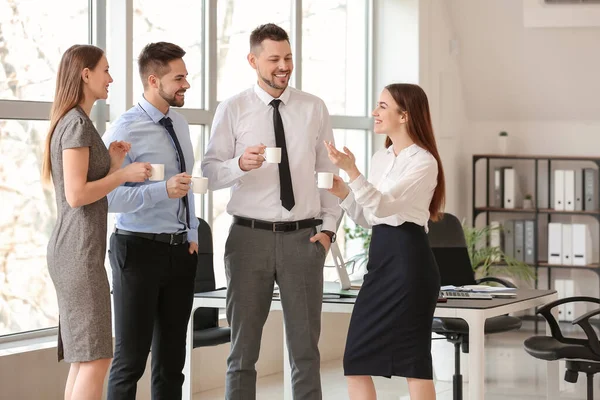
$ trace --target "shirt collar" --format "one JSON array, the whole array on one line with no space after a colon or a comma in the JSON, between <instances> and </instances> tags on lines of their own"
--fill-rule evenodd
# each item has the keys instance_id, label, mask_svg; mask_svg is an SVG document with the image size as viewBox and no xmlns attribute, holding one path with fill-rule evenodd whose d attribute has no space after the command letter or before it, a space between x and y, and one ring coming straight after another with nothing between
<instances>
[{"instance_id":1,"label":"shirt collar","mask_svg":"<svg viewBox=\"0 0 600 400\"><path fill-rule=\"evenodd\" d=\"M401 150L399 154L398 153L398 157L402 155L406 156L407 157L411 157L417 153L421 150L422 150L417 144L413 143L413 144ZM387 153L392 155L394 154L393 149L393 145L391 145L391 146L387 148Z\"/></svg>"},{"instance_id":2,"label":"shirt collar","mask_svg":"<svg viewBox=\"0 0 600 400\"><path fill-rule=\"evenodd\" d=\"M166 115L164 114L144 98L143 94L141 98L138 103L138 104L146 114L151 118L154 123L159 123L162 118L169 115L170 108Z\"/></svg>"},{"instance_id":3,"label":"shirt collar","mask_svg":"<svg viewBox=\"0 0 600 400\"><path fill-rule=\"evenodd\" d=\"M263 89L256 83L254 86L254 91L257 95L261 101L267 105L270 105L271 101L276 98L273 97ZM282 101L285 106L289 101L291 93L289 86L288 86L281 95L278 99Z\"/></svg>"}]
</instances>

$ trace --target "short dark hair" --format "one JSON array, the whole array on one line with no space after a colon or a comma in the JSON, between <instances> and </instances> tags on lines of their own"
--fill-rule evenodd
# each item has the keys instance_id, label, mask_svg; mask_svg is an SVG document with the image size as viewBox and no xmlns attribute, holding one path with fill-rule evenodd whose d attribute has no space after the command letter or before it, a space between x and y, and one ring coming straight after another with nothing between
<instances>
[{"instance_id":1,"label":"short dark hair","mask_svg":"<svg viewBox=\"0 0 600 400\"><path fill-rule=\"evenodd\" d=\"M148 76L152 74L160 78L168 72L168 63L176 59L181 59L186 53L180 46L166 42L158 42L156 43L150 43L143 48L138 58L139 73L145 88L146 86Z\"/></svg>"},{"instance_id":2,"label":"short dark hair","mask_svg":"<svg viewBox=\"0 0 600 400\"><path fill-rule=\"evenodd\" d=\"M286 40L289 44L289 37L286 31L277 25L270 23L259 26L253 30L250 36L250 51L252 51L256 46L260 46L264 40L282 41Z\"/></svg>"}]
</instances>

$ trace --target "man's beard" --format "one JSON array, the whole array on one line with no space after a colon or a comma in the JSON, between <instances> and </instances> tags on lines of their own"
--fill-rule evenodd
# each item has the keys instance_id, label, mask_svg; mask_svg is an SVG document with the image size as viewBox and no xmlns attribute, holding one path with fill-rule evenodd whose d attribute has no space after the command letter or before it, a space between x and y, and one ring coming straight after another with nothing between
<instances>
[{"instance_id":1,"label":"man's beard","mask_svg":"<svg viewBox=\"0 0 600 400\"><path fill-rule=\"evenodd\" d=\"M265 83L269 86L277 90L285 90L288 85L289 81L289 77L288 80L286 82L286 84L282 86L277 85L273 80L270 80L266 78L260 72L260 77L264 83Z\"/></svg>"},{"instance_id":2,"label":"man's beard","mask_svg":"<svg viewBox=\"0 0 600 400\"><path fill-rule=\"evenodd\" d=\"M174 93L171 97L165 92L163 91L162 84L159 87L159 95L170 105L168 106L177 107L182 107L184 104L184 98L180 101L177 100ZM185 94L185 91L181 92Z\"/></svg>"}]
</instances>

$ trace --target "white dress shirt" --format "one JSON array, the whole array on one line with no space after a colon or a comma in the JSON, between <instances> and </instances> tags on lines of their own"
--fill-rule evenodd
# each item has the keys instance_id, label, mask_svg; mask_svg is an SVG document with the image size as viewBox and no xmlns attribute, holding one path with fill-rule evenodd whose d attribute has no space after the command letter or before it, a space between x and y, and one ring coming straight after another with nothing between
<instances>
[{"instance_id":1,"label":"white dress shirt","mask_svg":"<svg viewBox=\"0 0 600 400\"><path fill-rule=\"evenodd\" d=\"M424 149L414 144L405 148L396 156L393 151L393 146L379 151L372 157L370 177L369 182L362 174L349 184L350 194L339 204L348 214L354 222L366 228L381 224L393 226L398 226L406 222L410 222L423 226L428 230L427 223L430 217L429 208L437 183L438 168L436 159Z\"/></svg>"},{"instance_id":2,"label":"white dress shirt","mask_svg":"<svg viewBox=\"0 0 600 400\"><path fill-rule=\"evenodd\" d=\"M336 225L341 212L336 198L326 190L317 188L315 172L331 172L337 174L338 170L329 159L323 141L334 141L329 114L324 102L317 97L288 86L279 98L281 102L279 108L284 128L295 202L295 206L289 212L281 204L278 164L263 163L262 167L247 172L240 169L239 158L248 147L263 144L268 147L276 147L273 120L273 107L269 105L274 98L256 84L252 87L220 103L216 111L211 130L211 137L202 165L203 175L209 179L209 188L213 191L231 186L231 198L227 206L227 212L232 215L274 222L283 221L294 221L311 218L323 218L322 229L336 232Z\"/></svg>"}]
</instances>

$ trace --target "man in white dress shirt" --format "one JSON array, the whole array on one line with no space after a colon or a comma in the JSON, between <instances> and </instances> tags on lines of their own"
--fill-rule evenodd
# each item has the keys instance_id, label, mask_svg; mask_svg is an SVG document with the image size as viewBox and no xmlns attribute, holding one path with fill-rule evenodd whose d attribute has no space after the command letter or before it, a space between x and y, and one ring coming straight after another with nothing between
<instances>
[{"instance_id":1,"label":"man in white dress shirt","mask_svg":"<svg viewBox=\"0 0 600 400\"><path fill-rule=\"evenodd\" d=\"M334 141L327 107L321 99L288 86L293 67L291 49L287 32L275 25L266 23L251 33L248 60L257 73L257 85L222 102L217 109L212 126L211 138L202 165L204 175L208 177L210 190L232 187L227 212L235 217L225 248L225 265L228 282L227 303L227 317L232 330L231 352L227 362L226 400L256 399L256 369L263 327L269 312L275 281L279 286L292 371L293 395L296 400L321 399L319 340L320 330L324 261L331 242L335 240L336 223L341 213L335 197L316 185L315 172L339 172L328 158L323 141ZM265 147L280 147L282 155L280 163L265 163L264 153Z\"/></svg>"}]
</instances>

